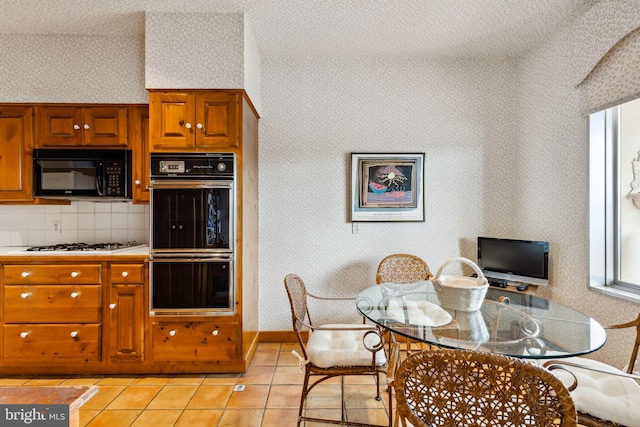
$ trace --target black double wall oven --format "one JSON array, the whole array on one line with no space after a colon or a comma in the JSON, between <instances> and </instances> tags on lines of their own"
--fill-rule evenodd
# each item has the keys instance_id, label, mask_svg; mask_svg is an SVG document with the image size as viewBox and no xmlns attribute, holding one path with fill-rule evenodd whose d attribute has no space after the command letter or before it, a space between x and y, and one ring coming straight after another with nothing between
<instances>
[{"instance_id":1,"label":"black double wall oven","mask_svg":"<svg viewBox=\"0 0 640 427\"><path fill-rule=\"evenodd\" d=\"M236 185L235 166L235 153L151 153L150 209L151 213L150 236L150 249L151 315L230 315L235 313L235 230L236 214L234 193Z\"/></svg>"}]
</instances>

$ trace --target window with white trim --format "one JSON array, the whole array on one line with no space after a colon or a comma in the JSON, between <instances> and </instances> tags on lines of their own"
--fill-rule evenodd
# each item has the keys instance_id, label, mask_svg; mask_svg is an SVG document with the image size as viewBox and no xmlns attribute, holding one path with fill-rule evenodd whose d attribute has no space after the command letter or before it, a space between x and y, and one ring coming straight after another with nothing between
<instances>
[{"instance_id":1,"label":"window with white trim","mask_svg":"<svg viewBox=\"0 0 640 427\"><path fill-rule=\"evenodd\" d=\"M589 188L590 194L589 213L590 235L590 285L595 288L616 290L621 297L626 295L636 299L640 294L640 99L589 115Z\"/></svg>"}]
</instances>

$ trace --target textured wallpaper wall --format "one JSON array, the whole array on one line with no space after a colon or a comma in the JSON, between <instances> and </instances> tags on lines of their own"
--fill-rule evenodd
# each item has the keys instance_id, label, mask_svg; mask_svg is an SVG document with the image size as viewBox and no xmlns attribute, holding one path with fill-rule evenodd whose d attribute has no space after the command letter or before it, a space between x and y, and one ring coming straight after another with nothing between
<instances>
[{"instance_id":1,"label":"textured wallpaper wall","mask_svg":"<svg viewBox=\"0 0 640 427\"><path fill-rule=\"evenodd\" d=\"M512 184L516 176L517 110L516 62L504 59L443 61L364 59L340 60L267 58L262 65L263 115L260 128L260 330L290 330L290 314L283 283L284 276L291 272L299 274L313 291L325 294L352 295L374 283L377 264L386 255L396 252L412 253L425 259L434 271L449 257L463 255L475 259L475 238L481 233L512 236L515 217L510 205L515 195ZM350 152L425 152L425 191L426 221L422 223L361 223L360 234L353 234L348 217ZM335 316L335 306L322 308L323 316Z\"/></svg>"},{"instance_id":2,"label":"textured wallpaper wall","mask_svg":"<svg viewBox=\"0 0 640 427\"><path fill-rule=\"evenodd\" d=\"M145 36L146 70L145 82L147 88L242 88L244 72L244 31L242 14L203 14L189 13L181 14L171 13L149 12L146 16Z\"/></svg>"},{"instance_id":3,"label":"textured wallpaper wall","mask_svg":"<svg viewBox=\"0 0 640 427\"><path fill-rule=\"evenodd\" d=\"M144 85L144 40L142 36L128 37L54 35L14 35L0 34L0 46L2 46L2 57L0 61L0 101L5 102L49 102L82 103L148 103L148 95Z\"/></svg>"}]
</instances>

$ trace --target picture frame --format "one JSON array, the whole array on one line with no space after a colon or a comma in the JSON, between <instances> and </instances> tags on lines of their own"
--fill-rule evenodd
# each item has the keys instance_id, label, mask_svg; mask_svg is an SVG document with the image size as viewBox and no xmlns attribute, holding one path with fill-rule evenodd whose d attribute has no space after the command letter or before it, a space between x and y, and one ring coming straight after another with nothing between
<instances>
[{"instance_id":1,"label":"picture frame","mask_svg":"<svg viewBox=\"0 0 640 427\"><path fill-rule=\"evenodd\" d=\"M351 222L393 222L398 221L421 222L425 221L424 210L424 153L351 153Z\"/></svg>"}]
</instances>

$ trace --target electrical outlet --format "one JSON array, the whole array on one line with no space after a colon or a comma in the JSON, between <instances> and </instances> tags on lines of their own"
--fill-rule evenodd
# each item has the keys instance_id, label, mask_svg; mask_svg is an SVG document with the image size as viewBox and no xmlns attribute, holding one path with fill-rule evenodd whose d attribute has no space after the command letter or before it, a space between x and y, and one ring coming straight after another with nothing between
<instances>
[{"instance_id":1,"label":"electrical outlet","mask_svg":"<svg viewBox=\"0 0 640 427\"><path fill-rule=\"evenodd\" d=\"M62 233L61 225L61 221L59 220L55 220L51 222L53 223L53 229L55 232Z\"/></svg>"},{"instance_id":2,"label":"electrical outlet","mask_svg":"<svg viewBox=\"0 0 640 427\"><path fill-rule=\"evenodd\" d=\"M360 234L360 225L359 223L353 222L352 225L352 234Z\"/></svg>"}]
</instances>

